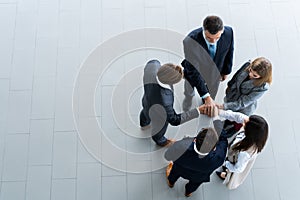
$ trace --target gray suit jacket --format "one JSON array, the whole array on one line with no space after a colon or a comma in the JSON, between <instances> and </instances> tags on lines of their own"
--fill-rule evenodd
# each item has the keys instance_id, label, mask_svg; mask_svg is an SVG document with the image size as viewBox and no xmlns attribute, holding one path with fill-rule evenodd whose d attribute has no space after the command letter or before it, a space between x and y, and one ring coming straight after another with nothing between
<instances>
[{"instance_id":1,"label":"gray suit jacket","mask_svg":"<svg viewBox=\"0 0 300 200\"><path fill-rule=\"evenodd\" d=\"M226 90L226 95L224 99L224 109L226 110L230 110L243 113L249 116L255 112L257 105L257 100L267 91L269 87L269 83L265 83L260 86L254 86L253 81L253 80L248 79L249 72L244 70L250 65L250 62L246 62L234 75L232 79L228 82L228 87Z\"/></svg>"}]
</instances>

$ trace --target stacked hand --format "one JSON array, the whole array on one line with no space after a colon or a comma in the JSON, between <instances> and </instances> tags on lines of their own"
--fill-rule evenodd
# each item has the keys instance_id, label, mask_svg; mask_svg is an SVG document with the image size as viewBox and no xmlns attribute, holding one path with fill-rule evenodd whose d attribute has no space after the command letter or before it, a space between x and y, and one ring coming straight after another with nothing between
<instances>
[{"instance_id":1,"label":"stacked hand","mask_svg":"<svg viewBox=\"0 0 300 200\"><path fill-rule=\"evenodd\" d=\"M208 105L204 104L198 107L198 108L201 114L204 114L210 116L208 117L213 117L218 116L219 112L219 110L217 106L212 106L212 107Z\"/></svg>"}]
</instances>

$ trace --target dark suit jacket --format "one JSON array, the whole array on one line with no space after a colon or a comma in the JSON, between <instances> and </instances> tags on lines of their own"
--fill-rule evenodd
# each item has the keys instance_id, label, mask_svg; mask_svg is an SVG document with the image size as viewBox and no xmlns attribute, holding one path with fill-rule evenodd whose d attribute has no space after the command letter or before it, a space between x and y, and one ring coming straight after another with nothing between
<instances>
[{"instance_id":1,"label":"dark suit jacket","mask_svg":"<svg viewBox=\"0 0 300 200\"><path fill-rule=\"evenodd\" d=\"M143 79L144 85L144 95L142 100L143 108L148 114L150 109L153 105L161 105L155 108L159 108L154 111L156 120L161 117L161 120L169 122L171 125L176 126L199 116L199 114L196 108L181 114L177 114L173 108L174 100L174 96L172 88L168 89L161 87L158 83L156 79L156 75L158 70L161 66L160 62L156 60L152 60L147 63L144 69L144 75Z\"/></svg>"},{"instance_id":2,"label":"dark suit jacket","mask_svg":"<svg viewBox=\"0 0 300 200\"><path fill-rule=\"evenodd\" d=\"M200 157L194 150L194 143L192 142L189 147L181 157L174 162L173 169L180 173L183 178L193 181L198 182L209 182L211 173L216 169L223 164L226 155L228 144L227 139L222 135L220 135L218 143L216 145L216 150L212 150L208 155L204 157Z\"/></svg>"},{"instance_id":3,"label":"dark suit jacket","mask_svg":"<svg viewBox=\"0 0 300 200\"><path fill-rule=\"evenodd\" d=\"M231 27L225 26L224 31L219 40L217 44L217 50L213 61L209 56L208 51L207 45L203 36L203 29L201 28L197 29L193 31L185 38L183 42L184 46L185 60L183 60L182 65L185 69L184 70L184 74L186 79L192 86L197 88L198 93L202 96L210 91L211 95L214 98L218 88L220 75L226 75L230 74L232 70L233 54L234 47L233 32ZM208 81L211 82L205 86Z\"/></svg>"}]
</instances>

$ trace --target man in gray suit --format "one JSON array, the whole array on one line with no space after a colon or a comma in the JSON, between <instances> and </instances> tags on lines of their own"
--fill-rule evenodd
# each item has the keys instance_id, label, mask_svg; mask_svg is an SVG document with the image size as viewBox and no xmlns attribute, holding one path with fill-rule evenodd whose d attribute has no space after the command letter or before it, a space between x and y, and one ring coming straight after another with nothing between
<instances>
[{"instance_id":1,"label":"man in gray suit","mask_svg":"<svg viewBox=\"0 0 300 200\"><path fill-rule=\"evenodd\" d=\"M173 107L174 102L173 85L181 81L183 77L183 67L169 63L167 64L161 65L159 61L155 60L150 60L146 65L144 69L144 75L143 79L144 87L144 94L142 100L142 104L143 108L140 114L140 125L143 129L151 125L151 130L152 138L158 146L167 146L175 142L174 140L168 139L164 136L169 123L174 126L177 126L192 119L199 117L200 111L200 107L193 109L183 113L177 114Z\"/></svg>"}]
</instances>

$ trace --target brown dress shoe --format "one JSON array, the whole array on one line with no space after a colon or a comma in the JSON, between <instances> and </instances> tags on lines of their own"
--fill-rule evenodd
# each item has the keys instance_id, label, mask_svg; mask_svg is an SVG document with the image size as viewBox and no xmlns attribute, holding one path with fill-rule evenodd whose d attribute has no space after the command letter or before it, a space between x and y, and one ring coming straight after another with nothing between
<instances>
[{"instance_id":1,"label":"brown dress shoe","mask_svg":"<svg viewBox=\"0 0 300 200\"><path fill-rule=\"evenodd\" d=\"M158 146L164 147L166 147L170 146L176 142L176 140L172 139L167 139L167 141L163 144Z\"/></svg>"},{"instance_id":2,"label":"brown dress shoe","mask_svg":"<svg viewBox=\"0 0 300 200\"><path fill-rule=\"evenodd\" d=\"M192 195L192 193L187 194L186 192L185 195L187 197L193 196Z\"/></svg>"},{"instance_id":3,"label":"brown dress shoe","mask_svg":"<svg viewBox=\"0 0 300 200\"><path fill-rule=\"evenodd\" d=\"M143 126L140 127L142 131L149 129L151 127L150 123L149 125Z\"/></svg>"},{"instance_id":4,"label":"brown dress shoe","mask_svg":"<svg viewBox=\"0 0 300 200\"><path fill-rule=\"evenodd\" d=\"M173 166L173 162L171 161L168 165L166 169L166 173L167 183L170 188L173 188L174 186L174 184L171 184L168 179L168 177L171 171Z\"/></svg>"}]
</instances>

